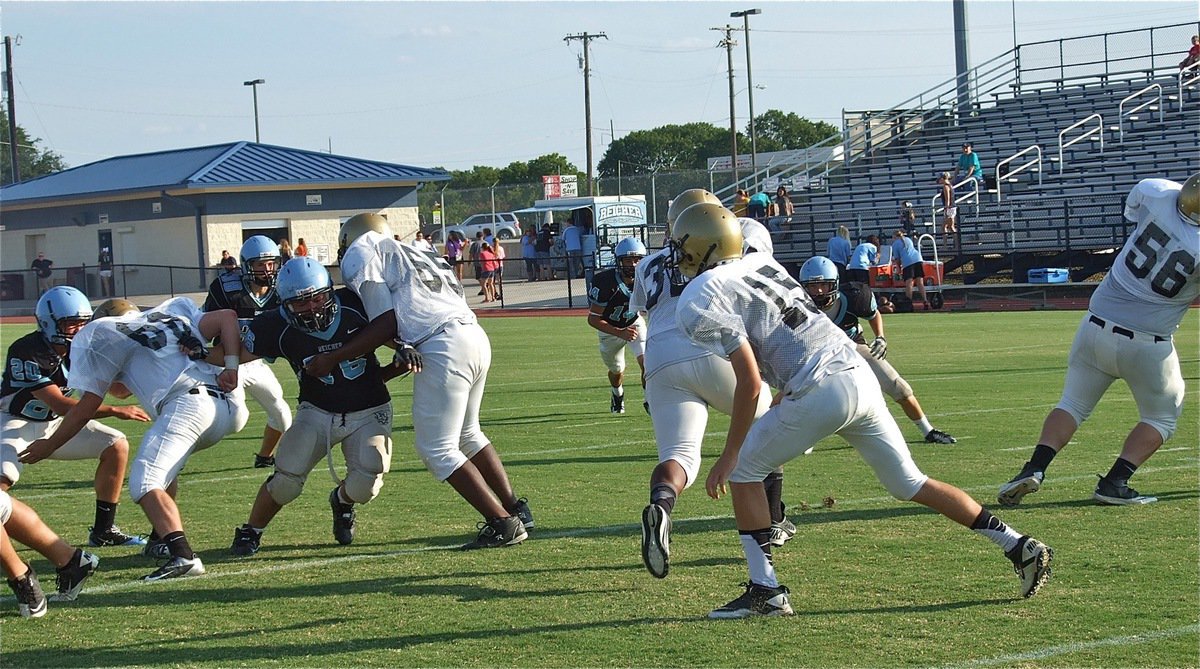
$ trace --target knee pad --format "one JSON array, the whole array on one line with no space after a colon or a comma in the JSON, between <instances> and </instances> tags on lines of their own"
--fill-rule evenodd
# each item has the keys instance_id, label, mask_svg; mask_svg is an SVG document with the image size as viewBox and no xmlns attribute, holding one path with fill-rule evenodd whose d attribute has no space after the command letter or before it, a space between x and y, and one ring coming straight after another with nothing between
<instances>
[{"instance_id":1,"label":"knee pad","mask_svg":"<svg viewBox=\"0 0 1200 669\"><path fill-rule=\"evenodd\" d=\"M1172 437L1177 427L1177 421L1179 416L1182 412L1182 406L1180 406L1180 410L1173 415L1148 416L1144 415L1140 417L1140 421L1150 426L1159 432L1164 443Z\"/></svg>"},{"instance_id":2,"label":"knee pad","mask_svg":"<svg viewBox=\"0 0 1200 669\"><path fill-rule=\"evenodd\" d=\"M286 431L292 424L292 415L289 407L285 400L281 397L272 397L269 401L263 402L260 397L259 400L266 415L266 426L281 433Z\"/></svg>"},{"instance_id":3,"label":"knee pad","mask_svg":"<svg viewBox=\"0 0 1200 669\"><path fill-rule=\"evenodd\" d=\"M0 525L6 524L11 517L12 507L11 497L4 491L0 491Z\"/></svg>"},{"instance_id":4,"label":"knee pad","mask_svg":"<svg viewBox=\"0 0 1200 669\"><path fill-rule=\"evenodd\" d=\"M695 481L699 473L700 465L700 461L699 452L692 452L677 452L672 454L668 459L675 461L679 466L683 468L686 477L683 489L685 490L691 486Z\"/></svg>"},{"instance_id":5,"label":"knee pad","mask_svg":"<svg viewBox=\"0 0 1200 669\"><path fill-rule=\"evenodd\" d=\"M12 484L16 484L20 477L23 466L18 459L18 454L15 448L10 444L0 444L0 476L7 479Z\"/></svg>"},{"instance_id":6,"label":"knee pad","mask_svg":"<svg viewBox=\"0 0 1200 669\"><path fill-rule=\"evenodd\" d=\"M307 476L299 476L276 470L266 481L267 491L278 505L284 506L297 498L302 491Z\"/></svg>"},{"instance_id":7,"label":"knee pad","mask_svg":"<svg viewBox=\"0 0 1200 669\"><path fill-rule=\"evenodd\" d=\"M344 483L345 494L356 504L364 504L369 502L377 496L383 484L383 473L374 473L352 470L347 473Z\"/></svg>"}]
</instances>

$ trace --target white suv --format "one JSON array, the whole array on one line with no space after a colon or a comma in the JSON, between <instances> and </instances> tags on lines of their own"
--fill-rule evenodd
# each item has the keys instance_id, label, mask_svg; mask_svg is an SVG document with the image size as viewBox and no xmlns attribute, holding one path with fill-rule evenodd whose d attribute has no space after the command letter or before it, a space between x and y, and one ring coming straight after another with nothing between
<instances>
[{"instance_id":1,"label":"white suv","mask_svg":"<svg viewBox=\"0 0 1200 669\"><path fill-rule=\"evenodd\" d=\"M518 238L521 234L519 222L515 214L506 212L502 213L499 212L495 214L487 213L476 214L468 217L460 225L446 227L447 234L453 231L461 232L467 240L473 240L476 234L489 228L494 235L503 240Z\"/></svg>"}]
</instances>

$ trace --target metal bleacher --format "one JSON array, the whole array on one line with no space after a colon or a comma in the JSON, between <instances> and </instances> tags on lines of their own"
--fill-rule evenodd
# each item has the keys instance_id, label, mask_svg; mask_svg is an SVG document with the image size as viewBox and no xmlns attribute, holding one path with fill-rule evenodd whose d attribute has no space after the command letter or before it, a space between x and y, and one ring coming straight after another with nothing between
<instances>
[{"instance_id":1,"label":"metal bleacher","mask_svg":"<svg viewBox=\"0 0 1200 669\"><path fill-rule=\"evenodd\" d=\"M796 263L821 252L839 224L848 226L854 239L873 233L886 240L897 226L900 201L913 201L925 232L940 231L941 208L935 175L953 170L963 142L970 141L982 160L986 177L974 202L970 183L958 185L959 235L954 239L938 236L939 259L946 263L947 282L972 283L997 278L1023 283L1028 267L1068 267L1073 281L1083 281L1107 270L1130 228L1122 215L1124 196L1141 178L1162 177L1181 181L1200 170L1200 68L1181 74L1176 64L1198 26L1196 22L1023 45L974 69L965 79L971 84L968 97L955 80L921 94L898 109L851 112L842 132L843 159L807 174L822 189L793 193L794 216L771 220L779 260ZM1082 54L1064 62L1063 53Z\"/></svg>"}]
</instances>

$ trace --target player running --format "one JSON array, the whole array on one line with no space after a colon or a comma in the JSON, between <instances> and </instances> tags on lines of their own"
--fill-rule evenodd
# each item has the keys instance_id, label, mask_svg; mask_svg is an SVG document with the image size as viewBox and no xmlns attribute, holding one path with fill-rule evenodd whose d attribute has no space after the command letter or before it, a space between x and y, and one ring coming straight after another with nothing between
<instances>
[{"instance_id":1,"label":"player running","mask_svg":"<svg viewBox=\"0 0 1200 669\"><path fill-rule=\"evenodd\" d=\"M624 351L627 346L633 353L644 378L644 359L646 344L646 324L637 311L630 308L630 299L636 265L646 254L646 246L635 237L624 237L618 243L614 251L618 266L598 272L593 278L589 295L590 308L587 319L588 324L598 331L600 356L607 369L612 396L610 406L611 413L625 413L623 381L625 365Z\"/></svg>"}]
</instances>

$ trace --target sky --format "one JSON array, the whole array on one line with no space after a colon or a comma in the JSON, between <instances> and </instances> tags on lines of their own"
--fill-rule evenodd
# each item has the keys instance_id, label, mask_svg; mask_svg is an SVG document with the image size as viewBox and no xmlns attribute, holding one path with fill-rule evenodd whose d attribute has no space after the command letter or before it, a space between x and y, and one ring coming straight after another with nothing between
<instances>
[{"instance_id":1,"label":"sky","mask_svg":"<svg viewBox=\"0 0 1200 669\"><path fill-rule=\"evenodd\" d=\"M73 167L117 156L255 139L253 90L242 82L256 78L262 143L410 165L464 170L476 165L501 166L559 152L585 172L586 153L581 41L564 41L568 35L604 33L589 46L594 160L598 162L611 138L662 125L703 121L728 128L729 116L726 54L716 28L743 23L729 12L759 7L763 13L749 18L755 113L776 109L839 126L842 110L888 108L955 76L951 0L872 2L703 2L58 2L6 0L0 7L0 32L20 41L12 52L17 123ZM1020 43L1194 21L1200 13L1198 2L969 0L967 10L971 66L1010 51L1015 39ZM748 110L745 45L739 29L734 54L737 123L744 129Z\"/></svg>"}]
</instances>

